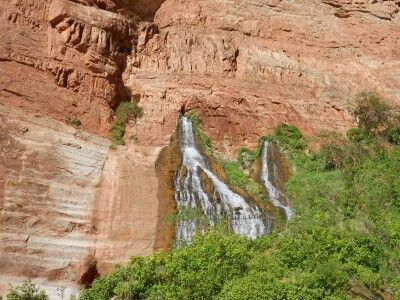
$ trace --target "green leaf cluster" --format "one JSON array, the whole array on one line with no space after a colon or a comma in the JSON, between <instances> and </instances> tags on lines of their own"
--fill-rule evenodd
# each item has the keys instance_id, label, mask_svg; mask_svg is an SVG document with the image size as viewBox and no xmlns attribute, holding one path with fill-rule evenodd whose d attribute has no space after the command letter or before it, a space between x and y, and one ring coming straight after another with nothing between
<instances>
[{"instance_id":1,"label":"green leaf cluster","mask_svg":"<svg viewBox=\"0 0 400 300\"><path fill-rule=\"evenodd\" d=\"M244 172L238 163L230 161L220 161L224 169L228 184L238 186L244 189L248 192L253 195L262 195L262 189L260 185L254 181L247 175Z\"/></svg>"},{"instance_id":2,"label":"green leaf cluster","mask_svg":"<svg viewBox=\"0 0 400 300\"><path fill-rule=\"evenodd\" d=\"M125 131L125 127L126 123L130 120L134 120L137 118L142 117L143 113L143 109L138 106L136 102L129 102L121 102L117 108L115 114L115 121L113 126L111 130L111 140L114 145L124 145L125 143L124 139Z\"/></svg>"},{"instance_id":3,"label":"green leaf cluster","mask_svg":"<svg viewBox=\"0 0 400 300\"><path fill-rule=\"evenodd\" d=\"M31 281L26 281L20 285L11 287L10 291L7 295L7 300L48 300L49 298L44 291L39 290Z\"/></svg>"},{"instance_id":4,"label":"green leaf cluster","mask_svg":"<svg viewBox=\"0 0 400 300\"><path fill-rule=\"evenodd\" d=\"M121 299L200 299L237 300L280 299L284 300L311 299L369 299L373 298L400 299L400 176L400 147L395 143L388 145L385 131L371 133L361 126L348 132L347 137L333 138L316 151L308 150L306 140L294 126L283 125L278 127L273 138L285 149L295 172L286 185L286 190L296 216L282 228L268 236L253 240L233 235L222 226L197 234L192 244L174 249L168 253L157 253L145 258L133 257L126 267L118 267L110 274L96 280L91 288L83 293L81 300L104 300L117 296ZM230 183L243 186L248 183L241 164L227 162L224 166ZM244 160L251 161L257 153L245 150L241 154L249 156Z\"/></svg>"}]
</instances>

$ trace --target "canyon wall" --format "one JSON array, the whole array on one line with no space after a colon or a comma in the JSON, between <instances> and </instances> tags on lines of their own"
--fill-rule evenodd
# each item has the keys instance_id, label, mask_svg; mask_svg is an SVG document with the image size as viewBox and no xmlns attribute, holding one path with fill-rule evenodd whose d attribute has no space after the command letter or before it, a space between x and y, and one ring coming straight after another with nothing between
<instances>
[{"instance_id":1,"label":"canyon wall","mask_svg":"<svg viewBox=\"0 0 400 300\"><path fill-rule=\"evenodd\" d=\"M76 293L81 284L90 284L95 276L111 271L116 263L125 263L132 255L146 255L152 253L160 236L160 226L158 192L158 180L154 166L161 148L148 146L130 145L117 150L109 150L110 143L106 140L49 118L34 116L18 110L0 105L0 254L0 296L5 295L9 288L9 284L16 284L30 277L48 292L52 299L58 299L56 290L66 286L66 296Z\"/></svg>"},{"instance_id":2,"label":"canyon wall","mask_svg":"<svg viewBox=\"0 0 400 300\"><path fill-rule=\"evenodd\" d=\"M32 276L55 297L57 287L67 285L71 294L78 287L77 282L88 283L96 273L109 271L114 263L126 261L130 255L147 255L153 251L157 239L163 202L157 198L160 183L156 175L155 165L160 149L169 143L179 113L195 109L201 112L204 127L220 151L232 156L239 146L253 146L260 136L283 122L294 124L309 135L326 129L344 131L354 124L346 109L348 101L358 92L375 89L396 105L400 105L400 1L396 0L152 0L14 0L0 2L0 237L0 290L3 294L10 284ZM119 102L128 99L137 100L144 110L143 118L128 126L127 146L111 152L106 137L113 121L113 110ZM80 130L66 124L68 118L81 120Z\"/></svg>"},{"instance_id":3,"label":"canyon wall","mask_svg":"<svg viewBox=\"0 0 400 300\"><path fill-rule=\"evenodd\" d=\"M346 104L357 92L375 89L395 103L399 103L399 51L400 3L396 0L383 1L307 0L294 1L284 0L190 0L186 1L174 0L131 1L125 0L15 0L0 3L0 101L4 104L18 107L64 121L69 117L81 120L83 128L95 133L106 135L112 122L112 110L120 101L132 98L141 103L145 110L145 116L137 126L137 135L143 144L164 145L175 126L175 119L182 107L201 109L207 131L227 149L233 140L253 145L258 136L279 123L286 122L295 124L307 133L314 133L324 129L343 131L353 124L346 110Z\"/></svg>"},{"instance_id":4,"label":"canyon wall","mask_svg":"<svg viewBox=\"0 0 400 300\"><path fill-rule=\"evenodd\" d=\"M346 109L347 102L357 93L366 90L376 90L395 103L400 104L400 43L399 34L400 26L399 1L252 0L246 1L220 0L167 0L157 12L154 23L144 24L139 29L138 43L129 60L128 68L124 75L125 82L140 98L145 110L145 118L136 126L138 135L154 143L165 137L174 123L177 112L182 105L188 109L197 108L201 110L206 130L227 152L233 143L254 145L259 136L280 123L286 122L296 125L309 134L324 130L336 130L343 131L354 124Z\"/></svg>"}]
</instances>

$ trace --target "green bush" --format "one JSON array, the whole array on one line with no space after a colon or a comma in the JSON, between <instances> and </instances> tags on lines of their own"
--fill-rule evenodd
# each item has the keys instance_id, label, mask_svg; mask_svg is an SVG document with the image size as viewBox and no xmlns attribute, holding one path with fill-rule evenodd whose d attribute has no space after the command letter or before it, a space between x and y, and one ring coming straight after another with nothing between
<instances>
[{"instance_id":1,"label":"green bush","mask_svg":"<svg viewBox=\"0 0 400 300\"><path fill-rule=\"evenodd\" d=\"M321 169L324 170L328 171L342 168L344 163L344 155L343 148L337 145L328 143L330 144L328 144L322 145L321 149L319 151L316 156L320 161Z\"/></svg>"},{"instance_id":2,"label":"green bush","mask_svg":"<svg viewBox=\"0 0 400 300\"><path fill-rule=\"evenodd\" d=\"M302 150L306 148L307 144L305 139L299 129L293 126L285 124L281 124L276 128L274 137L283 147L298 150Z\"/></svg>"},{"instance_id":3,"label":"green bush","mask_svg":"<svg viewBox=\"0 0 400 300\"><path fill-rule=\"evenodd\" d=\"M346 134L348 139L353 142L364 142L364 141L368 142L371 140L371 136L365 130L361 128L352 128L348 130Z\"/></svg>"},{"instance_id":4,"label":"green bush","mask_svg":"<svg viewBox=\"0 0 400 300\"><path fill-rule=\"evenodd\" d=\"M117 108L115 114L115 121L113 126L111 130L111 140L114 145L121 145L125 144L124 138L125 132L125 127L126 123L130 120L134 120L142 116L143 112L142 108L138 106L136 102L121 102Z\"/></svg>"},{"instance_id":5,"label":"green bush","mask_svg":"<svg viewBox=\"0 0 400 300\"><path fill-rule=\"evenodd\" d=\"M369 133L375 132L381 128L387 121L389 117L390 107L385 100L380 97L377 93L373 92L365 92L358 94L355 98L351 108L351 114L355 117L359 127Z\"/></svg>"},{"instance_id":6,"label":"green bush","mask_svg":"<svg viewBox=\"0 0 400 300\"><path fill-rule=\"evenodd\" d=\"M245 169L249 169L257 158L257 154L256 152L246 148L241 148L239 151L237 160L240 166L244 168Z\"/></svg>"},{"instance_id":7,"label":"green bush","mask_svg":"<svg viewBox=\"0 0 400 300\"><path fill-rule=\"evenodd\" d=\"M7 296L7 300L48 300L49 298L44 291L39 290L31 281L27 281L21 284L22 285L12 287L10 291Z\"/></svg>"},{"instance_id":8,"label":"green bush","mask_svg":"<svg viewBox=\"0 0 400 300\"><path fill-rule=\"evenodd\" d=\"M68 124L74 126L74 127L78 127L81 125L81 121L78 118L74 117L69 117L71 116L67 117L67 122Z\"/></svg>"},{"instance_id":9,"label":"green bush","mask_svg":"<svg viewBox=\"0 0 400 300\"><path fill-rule=\"evenodd\" d=\"M93 284L92 288L84 292L81 299L86 300L104 300L109 299L115 295L129 297L129 299L210 299L221 291L225 282L240 277L247 269L247 265L254 252L255 244L248 239L236 236L221 228L212 230L206 235L197 235L192 244L186 247L176 249L169 254L157 253L147 258L133 257L125 268L117 267L113 273L96 280Z\"/></svg>"},{"instance_id":10,"label":"green bush","mask_svg":"<svg viewBox=\"0 0 400 300\"><path fill-rule=\"evenodd\" d=\"M394 299L400 298L400 180L398 175L400 168L400 146L385 144L379 131L366 135L366 129L354 130L348 135L349 140L338 143L330 141L315 152L305 150L305 139L293 127L281 126L275 139L285 148L295 171L285 188L296 216L281 229L273 231L271 235L253 240L234 235L221 226L204 233L197 233L192 245L174 249L168 253L157 253L145 258L132 258L126 267L117 267L114 272L96 280L91 288L83 293L81 300L109 299L115 295L127 299L258 299L332 299L354 299L355 290L369 290L379 298L383 292ZM252 160L258 150L253 152L244 150L242 163L223 162L229 183L247 186L249 182L240 165ZM196 216L189 211L177 216L185 218Z\"/></svg>"},{"instance_id":11,"label":"green bush","mask_svg":"<svg viewBox=\"0 0 400 300\"><path fill-rule=\"evenodd\" d=\"M259 158L262 152L264 146L264 142L267 140L273 140L273 137L267 136L262 136L259 140L256 149L253 151L249 149L244 147L240 149L238 155L237 160L240 166L245 169L250 169L255 160Z\"/></svg>"},{"instance_id":12,"label":"green bush","mask_svg":"<svg viewBox=\"0 0 400 300\"><path fill-rule=\"evenodd\" d=\"M395 123L390 123L384 131L383 134L386 140L390 143L394 145L400 145L400 125L394 124Z\"/></svg>"},{"instance_id":13,"label":"green bush","mask_svg":"<svg viewBox=\"0 0 400 300\"><path fill-rule=\"evenodd\" d=\"M220 161L223 167L226 175L228 184L233 185L240 187L244 189L248 192L253 195L259 195L263 192L261 186L246 175L237 163L229 161Z\"/></svg>"}]
</instances>

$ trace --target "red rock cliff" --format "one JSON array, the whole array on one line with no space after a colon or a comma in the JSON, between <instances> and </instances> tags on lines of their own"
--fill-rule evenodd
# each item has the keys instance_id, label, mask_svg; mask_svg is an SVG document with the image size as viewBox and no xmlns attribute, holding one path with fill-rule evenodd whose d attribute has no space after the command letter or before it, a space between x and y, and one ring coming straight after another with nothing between
<instances>
[{"instance_id":1,"label":"red rock cliff","mask_svg":"<svg viewBox=\"0 0 400 300\"><path fill-rule=\"evenodd\" d=\"M400 1L396 0L184 0L72 0L13 0L0 3L0 294L12 282L34 276L53 296L57 286L66 285L73 290L76 282L93 275L90 266L95 261L99 272L108 271L114 263L126 261L130 255L145 255L153 250L157 232L158 212L161 205L157 198L158 184L154 168L160 146L166 145L176 125L176 117L182 109L200 109L206 130L221 150L229 151L243 145L253 145L260 135L282 122L292 123L309 134L324 129L343 131L353 124L346 110L347 101L357 92L375 89L396 104L400 105ZM118 102L130 97L138 101L144 109L144 115L128 132L136 136L139 144L113 152L109 151L107 141L63 124L69 116L80 119L84 130L106 136L112 121L112 110Z\"/></svg>"},{"instance_id":2,"label":"red rock cliff","mask_svg":"<svg viewBox=\"0 0 400 300\"><path fill-rule=\"evenodd\" d=\"M167 0L157 12L154 24L142 25L139 31L138 44L131 56L129 67L125 73L125 83L141 97L146 114L137 129L155 142L159 140L159 128L171 127L174 120L173 116L184 102L188 108L200 107L206 120L205 126L214 139L228 145L232 139L252 143L267 130L283 122L292 123L309 133L323 129L334 130L344 130L353 124L346 110L346 103L359 91L375 89L396 103L400 101L399 61L400 57L400 26L399 1L341 1L301 0L297 1L273 0L237 1L227 0L191 0L185 1Z\"/></svg>"}]
</instances>

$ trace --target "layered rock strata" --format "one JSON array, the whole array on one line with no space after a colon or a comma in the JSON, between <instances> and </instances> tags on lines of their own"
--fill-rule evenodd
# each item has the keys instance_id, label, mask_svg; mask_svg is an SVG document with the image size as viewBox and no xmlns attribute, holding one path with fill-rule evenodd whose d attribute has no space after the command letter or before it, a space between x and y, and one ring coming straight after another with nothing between
<instances>
[{"instance_id":1,"label":"layered rock strata","mask_svg":"<svg viewBox=\"0 0 400 300\"><path fill-rule=\"evenodd\" d=\"M135 23L139 16L126 16L119 13L105 10L97 6L89 6L83 1L76 2L65 0L17 0L10 3L2 1L0 7L0 101L4 104L18 107L65 121L68 117L80 119L85 128L93 132L104 133L108 131L112 113L111 108L118 102L118 96L123 97L126 93L121 78L121 73L125 67L126 57L130 52L135 30ZM134 14L126 8L127 13Z\"/></svg>"},{"instance_id":2,"label":"layered rock strata","mask_svg":"<svg viewBox=\"0 0 400 300\"><path fill-rule=\"evenodd\" d=\"M68 295L76 293L81 284L88 284L98 275L110 271L116 263L125 263L132 255L146 255L151 253L155 247L160 227L159 211L163 210L158 201L158 178L154 167L160 148L132 145L122 149L110 151L108 141L67 125L50 119L32 115L0 105L0 286L0 295L4 295L9 288L9 284L16 284L30 277L48 292L52 299L58 299L58 289L64 286Z\"/></svg>"},{"instance_id":3,"label":"layered rock strata","mask_svg":"<svg viewBox=\"0 0 400 300\"><path fill-rule=\"evenodd\" d=\"M150 143L156 143L166 137L174 125L175 117L182 106L187 110L198 108L201 112L206 130L214 140L220 141L219 146L228 151L233 143L254 145L258 137L278 124L284 122L296 125L309 134L324 130L336 130L343 131L354 124L347 111L347 104L356 93L366 90L376 90L395 103L400 104L399 40L400 18L398 1L340 1L302 0L298 1L278 0L260 0L244 1L222 0L187 1L167 0L157 12L154 23L142 24L139 30L138 43L132 54L128 69L125 73L125 83L138 95L145 110L145 116L137 127L138 135ZM349 15L344 18L339 11L345 11Z\"/></svg>"}]
</instances>

